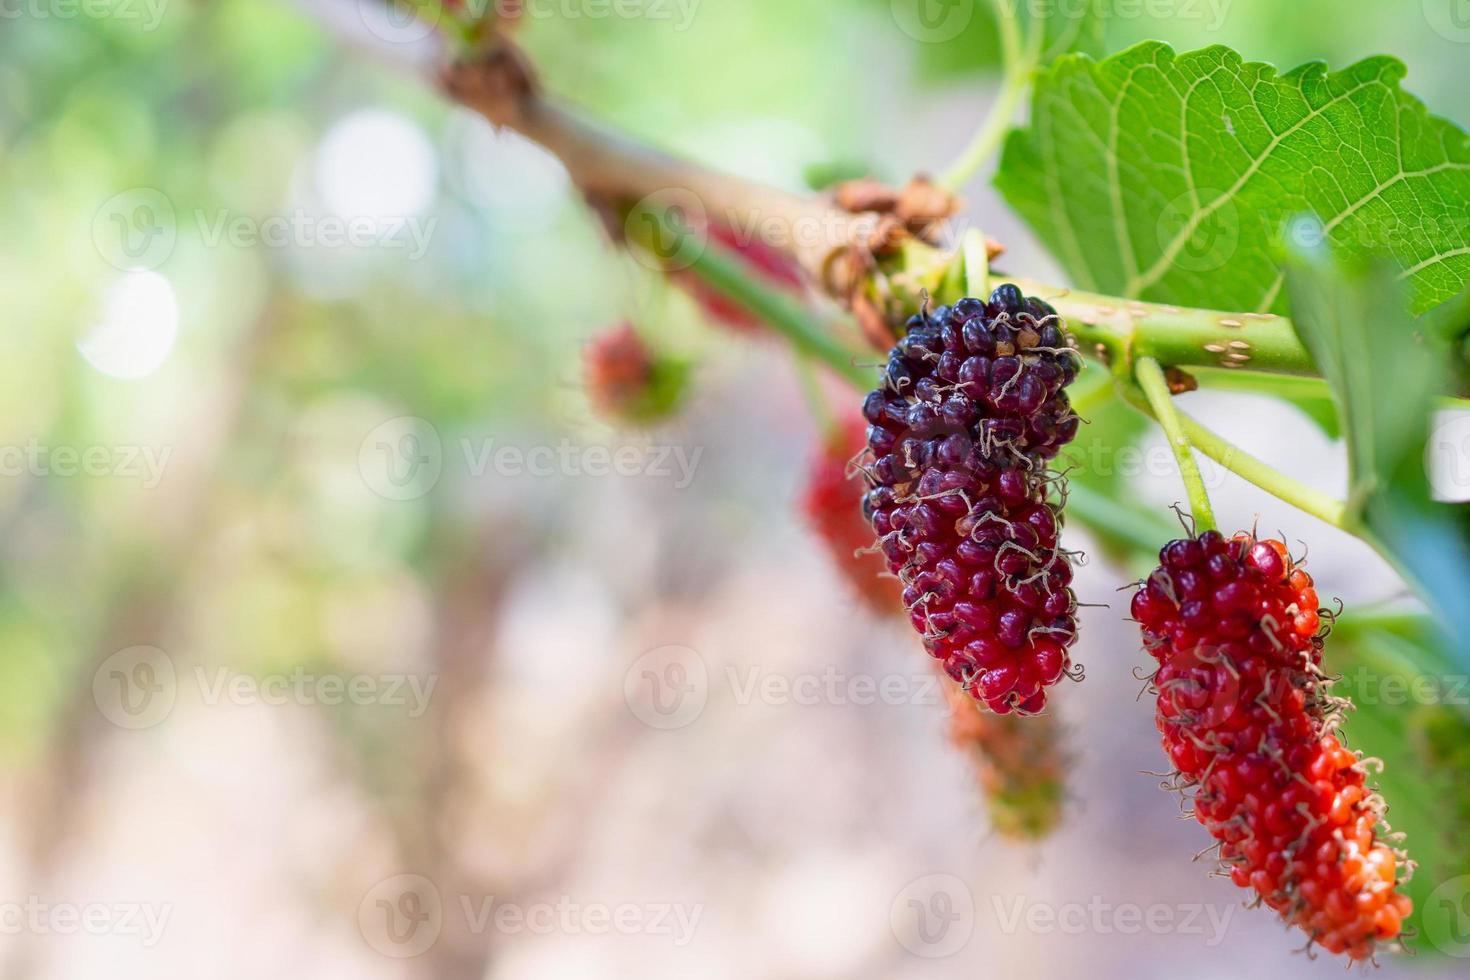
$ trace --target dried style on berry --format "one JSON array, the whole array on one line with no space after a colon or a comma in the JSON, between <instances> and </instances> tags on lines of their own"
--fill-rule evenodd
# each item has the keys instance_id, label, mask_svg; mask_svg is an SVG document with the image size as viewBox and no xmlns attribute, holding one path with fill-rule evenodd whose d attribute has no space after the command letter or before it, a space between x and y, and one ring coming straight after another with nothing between
<instances>
[{"instance_id":1,"label":"dried style on berry","mask_svg":"<svg viewBox=\"0 0 1470 980\"><path fill-rule=\"evenodd\" d=\"M1067 672L1076 626L1071 564L1057 542L1061 527L1060 480L1046 465L1075 434L1079 423L1062 389L1075 378L1079 363L1055 310L1005 284L986 302L972 297L911 319L905 337L891 350L880 387L865 400L872 487L863 505L890 568L904 584L903 601L928 650L970 694L996 712L1038 713L1045 705L1045 690Z\"/></svg>"},{"instance_id":2,"label":"dried style on berry","mask_svg":"<svg viewBox=\"0 0 1470 980\"><path fill-rule=\"evenodd\" d=\"M861 416L851 415L839 423L812 461L801 503L803 512L828 551L834 564L869 609L883 615L897 615L903 612L900 583L887 571L881 556L872 550L872 532L861 514L859 506L866 488L855 462L866 446L866 426Z\"/></svg>"},{"instance_id":3,"label":"dried style on berry","mask_svg":"<svg viewBox=\"0 0 1470 980\"><path fill-rule=\"evenodd\" d=\"M1064 791L1063 773L1067 762L1062 747L1060 726L1052 712L1032 719L986 712L957 684L947 679L942 681L950 712L950 740L972 760L994 830L1008 839L1034 842L1048 836L1061 820Z\"/></svg>"},{"instance_id":4,"label":"dried style on berry","mask_svg":"<svg viewBox=\"0 0 1470 980\"><path fill-rule=\"evenodd\" d=\"M1312 580L1280 540L1257 540L1245 533L1228 540L1213 530L1192 539L1174 540L1161 551L1161 563L1133 597L1131 609L1142 630L1144 646L1160 664L1152 680L1163 747L1177 771L1173 781L1192 804L1195 817L1217 839L1221 863L1237 886L1252 888L1263 902L1325 949L1363 960L1398 936L1412 903L1398 890L1412 867L1390 842L1382 800L1368 787L1361 757L1345 747L1336 731L1343 702L1332 697L1321 664L1325 633Z\"/></svg>"},{"instance_id":5,"label":"dried style on berry","mask_svg":"<svg viewBox=\"0 0 1470 980\"><path fill-rule=\"evenodd\" d=\"M655 351L630 323L625 321L594 336L584 350L583 364L584 382L593 407L613 421L635 424L647 424L661 420L674 412L685 394L689 371L687 362Z\"/></svg>"}]
</instances>

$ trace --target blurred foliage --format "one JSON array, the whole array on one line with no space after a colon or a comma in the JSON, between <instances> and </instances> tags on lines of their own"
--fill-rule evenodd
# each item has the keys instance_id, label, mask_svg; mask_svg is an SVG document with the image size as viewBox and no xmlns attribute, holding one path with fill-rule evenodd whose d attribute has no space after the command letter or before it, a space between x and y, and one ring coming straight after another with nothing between
<instances>
[{"instance_id":1,"label":"blurred foliage","mask_svg":"<svg viewBox=\"0 0 1470 980\"><path fill-rule=\"evenodd\" d=\"M1415 324L1406 309L1408 300L1391 265L1384 264L1342 266L1324 248L1295 255L1287 272L1295 326L1336 398L1349 455L1348 523L1362 529L1434 610L1462 666L1470 667L1470 599L1465 590L1470 580L1470 508L1434 501L1425 462L1432 412L1448 373L1445 352L1415 340Z\"/></svg>"},{"instance_id":2,"label":"blurred foliage","mask_svg":"<svg viewBox=\"0 0 1470 980\"><path fill-rule=\"evenodd\" d=\"M1470 743L1470 689L1456 659L1437 640L1438 629L1431 620L1411 613L1342 615L1326 649L1326 667L1341 678L1332 693L1354 699L1355 708L1346 718L1344 729L1349 745L1382 762L1382 771L1373 779L1389 804L1387 818L1394 831L1405 834L1405 847L1418 866L1407 890L1416 905L1410 922L1421 938L1415 950L1434 955L1436 947L1422 938L1445 935L1447 909L1428 903L1428 895L1443 883L1470 872L1470 797L1464 780Z\"/></svg>"},{"instance_id":3,"label":"blurred foliage","mask_svg":"<svg viewBox=\"0 0 1470 980\"><path fill-rule=\"evenodd\" d=\"M918 42L916 64L920 77L928 81L955 81L972 72L998 71L1003 57L997 30L998 9L1011 9L1024 34L1036 30L1038 23L1043 32L1040 53L1042 63L1066 52L1079 52L1097 56L1103 53L1105 22L1112 0L959 0L953 3L933 3L928 0L867 0L886 7L902 31Z\"/></svg>"},{"instance_id":4,"label":"blurred foliage","mask_svg":"<svg viewBox=\"0 0 1470 980\"><path fill-rule=\"evenodd\" d=\"M533 441L606 437L575 388L578 343L596 329L624 317L694 353L723 342L689 332L693 308L637 262L611 257L573 190L535 147L495 134L387 63L354 55L291 4L261 0L166 5L156 30L123 18L7 18L0 44L0 288L6 320L0 369L0 447L133 447L173 453L157 489L114 473L58 478L25 473L0 479L0 754L24 763L47 749L67 697L88 696L90 664L113 649L149 639L129 615L165 604L193 659L249 672L426 657L444 579L509 516L552 549L571 533L551 492L516 495L491 479L471 491L452 473L420 500L387 501L363 484L357 459L366 433L401 415L430 419L448 448L463 436ZM789 0L783 3L697 3L690 19L530 18L522 34L552 90L634 133L724 167L798 189L869 171L897 177L916 162L943 165L928 141L891 139L884 122L934 111L914 81L972 86L994 68L995 33L983 3L957 38L933 45L902 31L887 0ZM1340 64L1385 49L1411 63L1410 86L1446 115L1470 117L1461 69L1465 49L1421 19L1382 5L1234 0L1219 19L1111 15L1106 50L1158 35L1186 49L1217 41L1288 65L1319 56ZM427 251L410 262L394 247L324 249L211 240L216 217L323 216L324 144L361 112L381 113L428 146ZM157 371L135 380L103 374L77 352L125 272L96 238L116 194L150 188L170 202L174 248L156 267L179 305L179 339ZM1354 738L1391 763L1383 781L1425 866L1463 869L1460 856L1419 843L1448 830L1420 779L1425 758L1458 764L1452 714L1364 709L1349 723ZM1173 532L1166 514L1084 509L1132 499L1117 455L1146 429L1142 417L1114 403L1091 411L1071 480L1080 489L1073 507L1118 558L1144 553L1138 542ZM346 711L333 719L355 735L380 780L414 779L414 763L392 724L366 725ZM742 458L720 475L768 491L768 472ZM1381 623L1372 644L1422 641ZM1344 632L1340 664L1373 646ZM1326 427L1320 395L1290 397ZM696 552L703 525L673 529ZM402 187L358 175L377 193ZM942 119L961 138L971 120Z\"/></svg>"}]
</instances>

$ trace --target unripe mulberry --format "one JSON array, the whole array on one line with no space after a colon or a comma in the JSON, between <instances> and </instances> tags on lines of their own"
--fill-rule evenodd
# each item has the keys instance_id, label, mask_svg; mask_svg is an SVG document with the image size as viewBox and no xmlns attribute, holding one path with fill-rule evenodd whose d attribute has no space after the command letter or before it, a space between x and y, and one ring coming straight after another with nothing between
<instances>
[{"instance_id":1,"label":"unripe mulberry","mask_svg":"<svg viewBox=\"0 0 1470 980\"><path fill-rule=\"evenodd\" d=\"M890 568L904 584L903 601L928 650L966 690L996 712L1038 713L1045 705L1045 689L1067 672L1076 626L1069 557L1060 550L1061 511L1047 464L1075 434L1078 422L1062 389L1074 379L1079 364L1060 321L1052 307L1005 284L987 301L971 298L914 318L888 358L880 387L866 397L870 480L874 485L864 499L864 509Z\"/></svg>"},{"instance_id":2,"label":"unripe mulberry","mask_svg":"<svg viewBox=\"0 0 1470 980\"><path fill-rule=\"evenodd\" d=\"M655 351L630 323L625 321L594 336L584 349L583 364L584 382L593 407L613 421L637 424L648 424L664 418L673 412L683 398L688 380L688 365L683 361Z\"/></svg>"},{"instance_id":3,"label":"unripe mulberry","mask_svg":"<svg viewBox=\"0 0 1470 980\"><path fill-rule=\"evenodd\" d=\"M1368 787L1360 756L1345 747L1336 732L1340 703L1330 695L1321 664L1325 634L1311 577L1278 541L1208 531L1198 537L1173 541L1161 551L1161 563L1133 597L1131 611L1141 627L1145 647L1159 663L1152 685L1158 696L1156 719L1165 751L1177 771L1176 784L1192 800L1195 817L1217 839L1222 864L1237 885L1253 889L1263 901L1325 949L1362 960L1398 936L1412 903L1399 889L1411 866L1389 842L1382 799Z\"/></svg>"},{"instance_id":4,"label":"unripe mulberry","mask_svg":"<svg viewBox=\"0 0 1470 980\"><path fill-rule=\"evenodd\" d=\"M1047 836L1060 823L1064 793L1063 773L1067 762L1061 743L1061 727L1053 712L1032 719L986 712L956 683L945 677L942 682L950 712L950 738L954 745L970 757L983 792L991 824L998 834L1017 841L1037 841Z\"/></svg>"},{"instance_id":5,"label":"unripe mulberry","mask_svg":"<svg viewBox=\"0 0 1470 980\"><path fill-rule=\"evenodd\" d=\"M753 236L740 236L732 226L712 220L706 228L710 240L739 256L758 276L772 285L796 293L804 288L803 273L794 258ZM762 329L762 321L739 304L705 282L694 269L678 273L677 279L703 309L714 321L739 333L756 333Z\"/></svg>"},{"instance_id":6,"label":"unripe mulberry","mask_svg":"<svg viewBox=\"0 0 1470 980\"><path fill-rule=\"evenodd\" d=\"M884 615L902 615L901 585L887 570L882 557L872 549L872 534L859 509L866 486L854 464L866 446L866 426L861 416L853 414L838 423L812 461L801 503L803 512L830 554L831 560L864 603L874 612Z\"/></svg>"}]
</instances>

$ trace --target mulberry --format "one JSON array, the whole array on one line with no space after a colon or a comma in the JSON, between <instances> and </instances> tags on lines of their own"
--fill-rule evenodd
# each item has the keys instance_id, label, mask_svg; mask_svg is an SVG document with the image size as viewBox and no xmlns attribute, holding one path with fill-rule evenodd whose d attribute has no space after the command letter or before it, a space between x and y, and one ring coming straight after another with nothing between
<instances>
[{"instance_id":1,"label":"mulberry","mask_svg":"<svg viewBox=\"0 0 1470 980\"><path fill-rule=\"evenodd\" d=\"M1343 745L1336 731L1342 702L1332 697L1320 665L1326 632L1311 578L1280 541L1208 531L1198 537L1173 541L1161 550L1161 563L1134 596L1130 610L1142 629L1143 643L1159 665L1151 683L1158 696L1156 719L1165 751L1177 771L1174 782L1192 799L1194 814L1218 842L1221 863L1237 885L1254 889L1262 901L1328 951L1359 959L1371 957L1379 944L1396 939L1411 908L1409 897L1398 890L1412 867L1388 841L1383 802L1368 786L1361 758Z\"/></svg>"},{"instance_id":2,"label":"mulberry","mask_svg":"<svg viewBox=\"0 0 1470 980\"><path fill-rule=\"evenodd\" d=\"M655 351L630 323L625 321L594 336L584 349L583 362L584 382L593 406L601 413L615 421L636 424L647 424L661 420L673 412L682 400L687 386L689 368L687 362Z\"/></svg>"},{"instance_id":3,"label":"mulberry","mask_svg":"<svg viewBox=\"0 0 1470 980\"><path fill-rule=\"evenodd\" d=\"M927 649L966 690L996 712L1038 713L1045 706L1045 689L1067 672L1076 625L1070 561L1057 543L1062 521L1056 477L1046 465L1076 433L1078 422L1062 389L1076 377L1078 361L1056 312L1042 300L1024 298L1016 287L1004 284L986 302L972 297L910 319L905 335L889 354L881 385L865 399L871 487L863 506L888 565L904 584L903 601Z\"/></svg>"},{"instance_id":4,"label":"mulberry","mask_svg":"<svg viewBox=\"0 0 1470 980\"><path fill-rule=\"evenodd\" d=\"M812 462L802 500L803 512L828 551L833 562L865 604L876 613L891 615L902 612L900 583L885 571L884 561L872 548L872 534L858 507L865 489L860 474L852 465L866 445L865 422L855 413L839 423Z\"/></svg>"},{"instance_id":5,"label":"mulberry","mask_svg":"<svg viewBox=\"0 0 1470 980\"><path fill-rule=\"evenodd\" d=\"M959 684L944 678L943 685L950 712L950 738L954 745L971 756L993 828L1002 836L1017 841L1037 841L1047 836L1061 821L1064 790L1063 774L1067 761L1062 748L1060 725L1052 713L1024 719L1014 715L996 715L981 709Z\"/></svg>"}]
</instances>

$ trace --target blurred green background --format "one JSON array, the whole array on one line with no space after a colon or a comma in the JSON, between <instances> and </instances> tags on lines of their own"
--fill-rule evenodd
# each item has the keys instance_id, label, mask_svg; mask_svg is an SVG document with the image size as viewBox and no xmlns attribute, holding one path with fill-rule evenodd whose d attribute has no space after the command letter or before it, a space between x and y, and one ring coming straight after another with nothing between
<instances>
[{"instance_id":1,"label":"blurred green background","mask_svg":"<svg viewBox=\"0 0 1470 980\"><path fill-rule=\"evenodd\" d=\"M846 671L912 679L925 665L902 626L873 622L844 591L790 508L814 433L781 348L709 330L688 298L609 246L553 159L442 101L420 76L433 45L383 37L365 3L147 0L82 9L42 0L5 10L0 37L0 464L0 655L1 903L112 909L98 930L42 925L0 930L0 967L18 977L148 976L855 977L1034 975L1297 975L1340 968L1289 954L1296 941L1187 859L1202 840L1141 771L1162 763L1129 670L1143 661L1117 610L1092 610L1078 655L1092 669L1061 709L1079 739L1073 815L1053 847L1019 855L988 837L966 773L941 742L942 708L919 691L899 705L750 703L730 677ZM983 5L951 5L967 22L943 43L913 36L903 0L649 3L637 17L562 0L531 6L520 35L554 93L641 137L720 167L798 190L816 175L939 170L967 140L996 87L992 22ZM1458 28L1454 5L1180 0L1122 6L1105 27L1104 50L1158 37L1184 48L1220 43L1282 66L1393 53L1411 65L1406 85L1439 114L1470 124L1470 27ZM581 342L626 317L699 362L689 413L655 432L617 432L594 417L578 384ZM479 927L460 898L700 907L702 925L682 947L661 934ZM1192 931L1007 932L992 897L1062 906L1092 902L1233 909L1218 946ZM646 724L624 697L630 663L666 644L694 650L709 672L709 705L677 732ZM952 874L972 891L973 937L941 959L911 953L892 924L907 885L929 874ZM1240 441L1273 437L1281 464L1331 488L1341 481L1341 452L1289 408L1217 396ZM405 959L365 919L382 884L408 872L431 880L443 900L436 942ZM1400 586L1365 547L1312 525L1322 594L1393 599ZM1008 267L1055 275L1049 262L981 179L966 194L979 224L1011 246ZM155 943L117 923L126 903L169 912ZM1223 506L1223 520L1292 519L1244 491ZM638 471L597 475L589 448L630 449ZM1089 601L1106 602L1122 573L1097 561L1084 576ZM1167 474L1139 473L1138 493L1162 506L1178 495ZM503 447L561 454L546 474L494 454ZM1454 961L1428 955L1416 972L1450 974ZM687 481L654 458L693 461Z\"/></svg>"}]
</instances>

